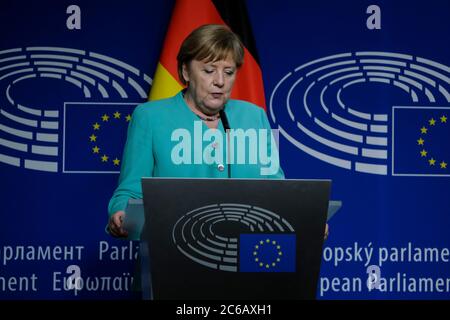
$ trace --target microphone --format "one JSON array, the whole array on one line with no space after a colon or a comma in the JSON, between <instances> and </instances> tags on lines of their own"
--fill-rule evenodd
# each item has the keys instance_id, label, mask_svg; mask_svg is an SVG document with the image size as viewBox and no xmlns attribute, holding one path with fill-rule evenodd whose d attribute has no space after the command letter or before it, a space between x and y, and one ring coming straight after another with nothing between
<instances>
[{"instance_id":1,"label":"microphone","mask_svg":"<svg viewBox=\"0 0 450 320\"><path fill-rule=\"evenodd\" d=\"M230 130L230 128L228 120L226 115L223 109L222 108L219 112L220 118L222 122L223 126L225 130L225 131Z\"/></svg>"},{"instance_id":2,"label":"microphone","mask_svg":"<svg viewBox=\"0 0 450 320\"><path fill-rule=\"evenodd\" d=\"M222 122L224 129L226 133L227 139L227 158L228 174L228 178L231 178L231 173L230 154L230 134L229 136L230 126L227 117L224 110L222 108L219 112L220 118Z\"/></svg>"}]
</instances>

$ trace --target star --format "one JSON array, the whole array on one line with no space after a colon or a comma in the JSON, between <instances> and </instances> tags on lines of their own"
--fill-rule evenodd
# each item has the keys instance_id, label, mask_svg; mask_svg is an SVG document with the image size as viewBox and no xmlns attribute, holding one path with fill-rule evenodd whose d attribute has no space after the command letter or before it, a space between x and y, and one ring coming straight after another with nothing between
<instances>
[{"instance_id":1,"label":"star","mask_svg":"<svg viewBox=\"0 0 450 320\"><path fill-rule=\"evenodd\" d=\"M429 124L432 126L434 126L436 121L434 118L432 118L429 120Z\"/></svg>"},{"instance_id":2,"label":"star","mask_svg":"<svg viewBox=\"0 0 450 320\"><path fill-rule=\"evenodd\" d=\"M90 137L90 141L92 142L96 142L97 135L96 137L93 133Z\"/></svg>"},{"instance_id":3,"label":"star","mask_svg":"<svg viewBox=\"0 0 450 320\"><path fill-rule=\"evenodd\" d=\"M93 152L94 153L98 154L100 150L101 149L97 146L96 146L92 148Z\"/></svg>"},{"instance_id":4,"label":"star","mask_svg":"<svg viewBox=\"0 0 450 320\"><path fill-rule=\"evenodd\" d=\"M440 168L442 169L446 169L447 167L447 163L443 161L440 163Z\"/></svg>"},{"instance_id":5,"label":"star","mask_svg":"<svg viewBox=\"0 0 450 320\"><path fill-rule=\"evenodd\" d=\"M444 115L440 117L441 123L446 123L447 121L447 117Z\"/></svg>"},{"instance_id":6,"label":"star","mask_svg":"<svg viewBox=\"0 0 450 320\"><path fill-rule=\"evenodd\" d=\"M100 128L100 124L99 124L96 122L93 126L94 130L99 130Z\"/></svg>"},{"instance_id":7,"label":"star","mask_svg":"<svg viewBox=\"0 0 450 320\"><path fill-rule=\"evenodd\" d=\"M105 123L106 122L109 120L109 116L106 114L105 113L102 117L102 119Z\"/></svg>"},{"instance_id":8,"label":"star","mask_svg":"<svg viewBox=\"0 0 450 320\"><path fill-rule=\"evenodd\" d=\"M103 155L101 158L102 162L107 162L109 157L107 155Z\"/></svg>"},{"instance_id":9,"label":"star","mask_svg":"<svg viewBox=\"0 0 450 320\"><path fill-rule=\"evenodd\" d=\"M269 264L266 264L266 268L268 269L270 267Z\"/></svg>"},{"instance_id":10,"label":"star","mask_svg":"<svg viewBox=\"0 0 450 320\"><path fill-rule=\"evenodd\" d=\"M423 127L420 129L422 134L426 134L428 129L425 127Z\"/></svg>"},{"instance_id":11,"label":"star","mask_svg":"<svg viewBox=\"0 0 450 320\"><path fill-rule=\"evenodd\" d=\"M113 114L115 119L120 119L121 113L120 113L117 111Z\"/></svg>"},{"instance_id":12,"label":"star","mask_svg":"<svg viewBox=\"0 0 450 320\"><path fill-rule=\"evenodd\" d=\"M120 164L120 160L116 158L113 160L114 165L117 166Z\"/></svg>"},{"instance_id":13,"label":"star","mask_svg":"<svg viewBox=\"0 0 450 320\"><path fill-rule=\"evenodd\" d=\"M424 141L426 141L421 138L420 137L417 141L418 143L418 145L424 145Z\"/></svg>"},{"instance_id":14,"label":"star","mask_svg":"<svg viewBox=\"0 0 450 320\"><path fill-rule=\"evenodd\" d=\"M255 258L255 262L258 262L259 260L259 258Z\"/></svg>"},{"instance_id":15,"label":"star","mask_svg":"<svg viewBox=\"0 0 450 320\"><path fill-rule=\"evenodd\" d=\"M131 120L131 116L129 113L126 117L126 121L129 122Z\"/></svg>"},{"instance_id":16,"label":"star","mask_svg":"<svg viewBox=\"0 0 450 320\"><path fill-rule=\"evenodd\" d=\"M423 150L420 152L421 156L422 157L426 157L427 155L427 151L425 150Z\"/></svg>"},{"instance_id":17,"label":"star","mask_svg":"<svg viewBox=\"0 0 450 320\"><path fill-rule=\"evenodd\" d=\"M264 264L261 262L259 264L260 267L263 267Z\"/></svg>"},{"instance_id":18,"label":"star","mask_svg":"<svg viewBox=\"0 0 450 320\"><path fill-rule=\"evenodd\" d=\"M436 161L434 158L431 158L429 161L428 159L430 166L434 166Z\"/></svg>"},{"instance_id":19,"label":"star","mask_svg":"<svg viewBox=\"0 0 450 320\"><path fill-rule=\"evenodd\" d=\"M258 249L260 247L257 245L255 245L255 249Z\"/></svg>"}]
</instances>

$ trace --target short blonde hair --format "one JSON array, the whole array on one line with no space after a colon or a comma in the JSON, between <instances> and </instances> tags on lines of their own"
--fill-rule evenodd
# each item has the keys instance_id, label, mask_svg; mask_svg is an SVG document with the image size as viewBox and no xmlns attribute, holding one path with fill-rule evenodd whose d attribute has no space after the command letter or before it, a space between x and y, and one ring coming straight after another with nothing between
<instances>
[{"instance_id":1,"label":"short blonde hair","mask_svg":"<svg viewBox=\"0 0 450 320\"><path fill-rule=\"evenodd\" d=\"M230 54L236 64L237 68L240 68L243 62L244 56L244 47L238 36L230 30L226 25L207 24L200 27L191 32L185 39L181 45L177 58L178 68L178 76L183 85L187 85L187 81L183 78L183 64L187 65L193 60L206 61L208 62L222 60L226 59Z\"/></svg>"}]
</instances>

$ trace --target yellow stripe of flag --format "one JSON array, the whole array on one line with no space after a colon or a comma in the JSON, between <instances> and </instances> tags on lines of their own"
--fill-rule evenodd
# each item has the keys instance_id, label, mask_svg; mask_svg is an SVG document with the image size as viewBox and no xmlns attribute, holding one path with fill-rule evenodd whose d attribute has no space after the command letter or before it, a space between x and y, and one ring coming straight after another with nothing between
<instances>
[{"instance_id":1,"label":"yellow stripe of flag","mask_svg":"<svg viewBox=\"0 0 450 320\"><path fill-rule=\"evenodd\" d=\"M149 97L149 100L156 100L171 97L178 93L183 87L179 84L172 74L160 63L158 63L155 74L153 79L153 83Z\"/></svg>"}]
</instances>

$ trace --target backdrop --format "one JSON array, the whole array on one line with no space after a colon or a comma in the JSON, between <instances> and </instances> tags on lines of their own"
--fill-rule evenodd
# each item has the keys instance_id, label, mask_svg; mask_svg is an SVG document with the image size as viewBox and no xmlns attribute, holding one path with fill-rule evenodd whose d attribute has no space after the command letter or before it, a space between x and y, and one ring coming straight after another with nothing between
<instances>
[{"instance_id":1,"label":"backdrop","mask_svg":"<svg viewBox=\"0 0 450 320\"><path fill-rule=\"evenodd\" d=\"M450 290L449 251L450 131L450 48L447 40L450 29L450 3L446 1L323 1L267 1L247 0L247 5L263 73L268 117L273 127L280 129L281 164L288 178L325 178L333 180L332 199L342 201L342 208L330 221L330 238L325 242L317 299L448 299ZM107 1L42 1L36 3L27 1L1 1L0 8L0 175L1 182L0 299L135 299L130 284L137 252L137 243L112 239L103 231L107 220L107 204L117 182L126 127L135 106L147 100L174 1L129 1L122 3ZM78 275L84 280L80 290L68 287L65 280Z\"/></svg>"}]
</instances>

